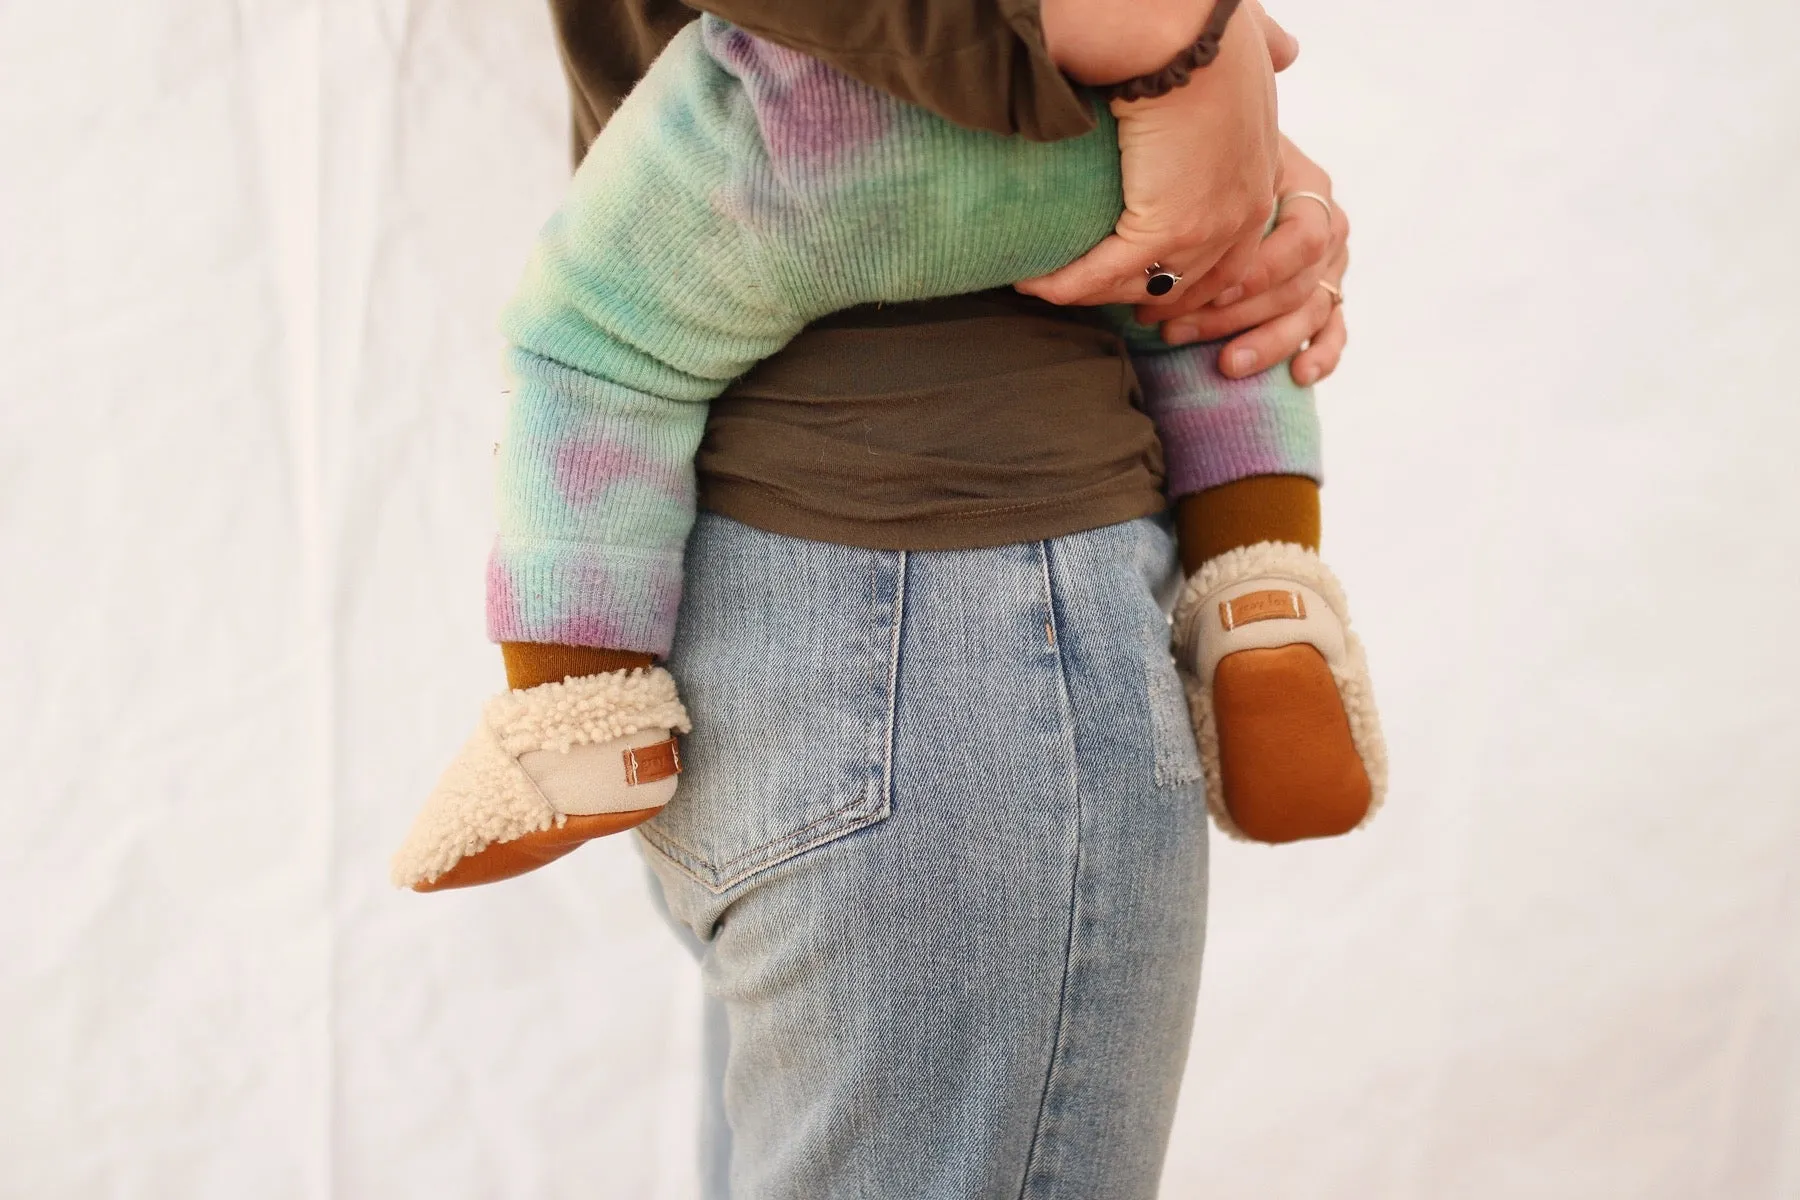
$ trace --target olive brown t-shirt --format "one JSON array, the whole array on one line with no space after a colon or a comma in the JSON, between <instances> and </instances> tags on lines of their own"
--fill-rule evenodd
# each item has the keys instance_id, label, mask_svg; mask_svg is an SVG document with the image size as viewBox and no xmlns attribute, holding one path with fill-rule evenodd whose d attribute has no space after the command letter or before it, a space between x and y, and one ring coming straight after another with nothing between
<instances>
[{"instance_id":1,"label":"olive brown t-shirt","mask_svg":"<svg viewBox=\"0 0 1800 1200\"><path fill-rule=\"evenodd\" d=\"M1147 515L1164 509L1162 450L1151 421L1139 408L1137 384L1122 342L1083 309L1059 309L1005 288L961 297L847 310L815 323L714 400L697 460L700 506L779 534L885 549L955 549L1039 540ZM1048 140L1083 133L1094 124L1089 103L1050 64L1038 28L1034 0L709 0L704 9L963 125ZM697 13L674 0L550 0L570 84L578 158L663 45Z\"/></svg>"}]
</instances>

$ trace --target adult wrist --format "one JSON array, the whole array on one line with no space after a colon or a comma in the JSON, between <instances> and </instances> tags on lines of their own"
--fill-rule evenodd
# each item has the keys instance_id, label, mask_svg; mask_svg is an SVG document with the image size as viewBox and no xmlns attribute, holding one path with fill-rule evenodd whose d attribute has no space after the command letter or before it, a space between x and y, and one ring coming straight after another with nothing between
<instances>
[{"instance_id":1,"label":"adult wrist","mask_svg":"<svg viewBox=\"0 0 1800 1200\"><path fill-rule=\"evenodd\" d=\"M1094 89L1107 103L1115 118L1122 118L1129 112L1164 107L1176 108L1212 103L1212 98L1231 90L1256 57L1266 58L1264 35L1257 22L1246 15L1228 22L1221 30L1204 67L1187 68L1166 62L1153 76L1165 76L1145 94L1135 93L1128 85L1138 83L1138 79ZM1199 39L1190 39L1179 53L1185 56L1194 50Z\"/></svg>"},{"instance_id":2,"label":"adult wrist","mask_svg":"<svg viewBox=\"0 0 1800 1200\"><path fill-rule=\"evenodd\" d=\"M1108 0L1041 0L1039 18L1046 49L1055 65L1072 80L1091 86L1106 86L1158 72L1194 43L1213 8L1213 0L1142 0L1123 6Z\"/></svg>"},{"instance_id":3,"label":"adult wrist","mask_svg":"<svg viewBox=\"0 0 1800 1200\"><path fill-rule=\"evenodd\" d=\"M1215 0L1197 36L1160 68L1099 89L1102 96L1113 104L1153 101L1167 96L1186 85L1221 56L1232 17L1240 6L1241 0Z\"/></svg>"}]
</instances>

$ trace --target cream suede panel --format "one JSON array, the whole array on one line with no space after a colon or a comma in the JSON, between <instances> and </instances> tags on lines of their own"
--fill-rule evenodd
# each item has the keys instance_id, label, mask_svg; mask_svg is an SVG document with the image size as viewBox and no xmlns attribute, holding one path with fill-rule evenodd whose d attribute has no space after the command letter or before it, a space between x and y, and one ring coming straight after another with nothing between
<instances>
[{"instance_id":1,"label":"cream suede panel","mask_svg":"<svg viewBox=\"0 0 1800 1200\"><path fill-rule=\"evenodd\" d=\"M1210 686L1218 662L1227 655L1242 650L1279 647L1304 642L1315 645L1334 668L1346 662L1346 642L1342 623L1320 593L1296 581L1264 578L1241 581L1205 596L1191 623L1197 631L1197 644L1190 648L1190 664L1202 681ZM1305 617L1262 620L1225 630L1219 615L1220 603L1271 588L1301 595Z\"/></svg>"},{"instance_id":2,"label":"cream suede panel","mask_svg":"<svg viewBox=\"0 0 1800 1200\"><path fill-rule=\"evenodd\" d=\"M665 805L673 796L679 776L632 785L627 782L623 756L626 749L651 745L669 738L669 730L652 728L607 742L575 746L565 751L539 749L520 756L519 764L551 806L561 813L572 816L631 811Z\"/></svg>"}]
</instances>

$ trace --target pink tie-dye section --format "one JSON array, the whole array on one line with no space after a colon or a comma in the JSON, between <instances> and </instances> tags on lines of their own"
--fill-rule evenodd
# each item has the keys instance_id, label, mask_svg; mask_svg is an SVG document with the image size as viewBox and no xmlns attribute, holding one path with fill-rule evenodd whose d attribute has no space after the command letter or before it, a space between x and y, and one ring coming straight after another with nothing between
<instances>
[{"instance_id":1,"label":"pink tie-dye section","mask_svg":"<svg viewBox=\"0 0 1800 1200\"><path fill-rule=\"evenodd\" d=\"M740 78L756 112L764 143L778 175L789 171L814 172L884 138L892 126L898 102L839 73L819 61L718 22L706 21L703 38L714 59Z\"/></svg>"},{"instance_id":2,"label":"pink tie-dye section","mask_svg":"<svg viewBox=\"0 0 1800 1200\"><path fill-rule=\"evenodd\" d=\"M681 497L682 475L676 464L658 460L639 449L611 439L589 435L576 435L563 440L553 453L553 474L558 493L565 504L578 510L592 504L606 488L623 481L634 481L650 485L674 497Z\"/></svg>"}]
</instances>

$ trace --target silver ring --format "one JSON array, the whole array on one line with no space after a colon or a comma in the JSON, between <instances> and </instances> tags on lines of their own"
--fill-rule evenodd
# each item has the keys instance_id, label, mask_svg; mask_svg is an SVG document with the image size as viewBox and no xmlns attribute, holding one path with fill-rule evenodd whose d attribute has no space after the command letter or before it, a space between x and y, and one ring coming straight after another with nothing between
<instances>
[{"instance_id":1,"label":"silver ring","mask_svg":"<svg viewBox=\"0 0 1800 1200\"><path fill-rule=\"evenodd\" d=\"M1327 197L1315 192L1302 190L1288 193L1279 198L1277 208L1277 218L1279 218L1289 200L1299 198L1311 200L1318 203L1324 208L1328 223L1332 220L1335 210L1331 200Z\"/></svg>"},{"instance_id":2,"label":"silver ring","mask_svg":"<svg viewBox=\"0 0 1800 1200\"><path fill-rule=\"evenodd\" d=\"M1322 279L1317 282L1319 286L1327 291L1331 298L1331 304L1334 309L1345 302L1342 288Z\"/></svg>"},{"instance_id":3,"label":"silver ring","mask_svg":"<svg viewBox=\"0 0 1800 1200\"><path fill-rule=\"evenodd\" d=\"M1164 296L1182 279L1181 275L1167 269L1159 262L1155 262L1144 270L1147 277L1146 289L1151 296Z\"/></svg>"}]
</instances>

